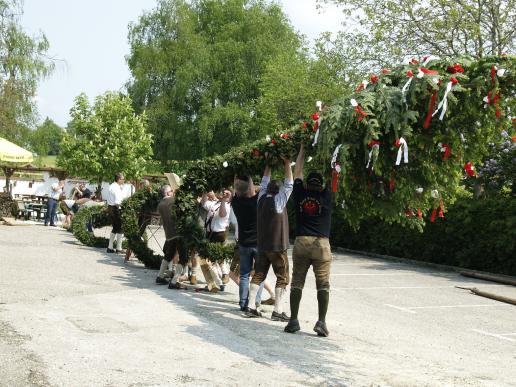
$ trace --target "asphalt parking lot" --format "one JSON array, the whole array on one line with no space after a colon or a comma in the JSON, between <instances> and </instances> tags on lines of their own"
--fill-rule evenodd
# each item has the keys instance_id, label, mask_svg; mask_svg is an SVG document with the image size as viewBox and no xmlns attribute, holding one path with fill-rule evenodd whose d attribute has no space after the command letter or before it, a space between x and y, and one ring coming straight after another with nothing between
<instances>
[{"instance_id":1,"label":"asphalt parking lot","mask_svg":"<svg viewBox=\"0 0 516 387\"><path fill-rule=\"evenodd\" d=\"M516 306L476 296L454 286L474 287L516 299L516 287L462 277L455 272L346 253L335 253L331 279L332 290L328 315L329 339L320 338L311 330L317 317L315 281L311 272L307 280L300 311L302 331L294 335L283 333L283 324L269 320L270 309L265 310L265 318L248 320L238 310L236 285L230 284L225 292L216 294L170 290L154 284L156 271L144 269L136 260L124 265L122 256L106 254L103 250L82 246L63 230L31 226L27 227L0 227L0 363L0 385L17 386L33 385L54 386L258 385L445 386L512 386L516 378L516 325ZM268 280L275 281L271 272Z\"/></svg>"}]
</instances>

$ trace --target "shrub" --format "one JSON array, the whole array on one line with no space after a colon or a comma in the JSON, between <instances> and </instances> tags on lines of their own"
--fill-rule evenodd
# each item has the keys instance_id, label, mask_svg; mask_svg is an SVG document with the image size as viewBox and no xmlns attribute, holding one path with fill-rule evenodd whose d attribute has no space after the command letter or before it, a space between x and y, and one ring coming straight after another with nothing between
<instances>
[{"instance_id":1,"label":"shrub","mask_svg":"<svg viewBox=\"0 0 516 387\"><path fill-rule=\"evenodd\" d=\"M389 224L373 218L362 222L359 231L354 231L348 226L342 208L335 211L332 229L332 245L353 249L430 262L511 275L516 275L516 201L513 196L499 196L478 200L463 198L449 208L445 218L426 225L423 232L396 224Z\"/></svg>"}]
</instances>

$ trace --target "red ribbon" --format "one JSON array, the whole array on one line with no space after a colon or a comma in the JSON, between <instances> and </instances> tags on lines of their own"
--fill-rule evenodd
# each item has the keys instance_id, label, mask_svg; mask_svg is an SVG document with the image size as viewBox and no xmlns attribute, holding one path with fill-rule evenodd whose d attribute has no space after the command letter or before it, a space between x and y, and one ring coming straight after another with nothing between
<instances>
[{"instance_id":1,"label":"red ribbon","mask_svg":"<svg viewBox=\"0 0 516 387\"><path fill-rule=\"evenodd\" d=\"M418 208L417 215L418 215L418 219L423 219L423 215L421 210L422 209Z\"/></svg>"},{"instance_id":2,"label":"red ribbon","mask_svg":"<svg viewBox=\"0 0 516 387\"><path fill-rule=\"evenodd\" d=\"M335 193L337 192L337 188L338 180L340 174L334 168L332 171L332 192Z\"/></svg>"},{"instance_id":3,"label":"red ribbon","mask_svg":"<svg viewBox=\"0 0 516 387\"><path fill-rule=\"evenodd\" d=\"M433 112L435 107L437 96L437 91L434 91L432 95L430 100L429 109L423 127L424 129L428 129L429 126L431 121Z\"/></svg>"},{"instance_id":4,"label":"red ribbon","mask_svg":"<svg viewBox=\"0 0 516 387\"><path fill-rule=\"evenodd\" d=\"M357 105L354 110L355 110L355 112L359 114L358 121L361 122L368 114L364 111L362 109L360 106L361 105Z\"/></svg>"},{"instance_id":5,"label":"red ribbon","mask_svg":"<svg viewBox=\"0 0 516 387\"><path fill-rule=\"evenodd\" d=\"M439 74L438 70L430 70L424 67L419 68L419 70L427 75L439 75Z\"/></svg>"},{"instance_id":6,"label":"red ribbon","mask_svg":"<svg viewBox=\"0 0 516 387\"><path fill-rule=\"evenodd\" d=\"M464 69L458 64L457 63L447 68L447 71L452 74L459 73L464 73Z\"/></svg>"},{"instance_id":7,"label":"red ribbon","mask_svg":"<svg viewBox=\"0 0 516 387\"><path fill-rule=\"evenodd\" d=\"M311 117L313 121L317 121L318 120L320 116L320 112L316 112L312 114Z\"/></svg>"},{"instance_id":8,"label":"red ribbon","mask_svg":"<svg viewBox=\"0 0 516 387\"><path fill-rule=\"evenodd\" d=\"M376 140L371 140L368 144L368 145L371 149L374 145L380 145L380 141Z\"/></svg>"},{"instance_id":9,"label":"red ribbon","mask_svg":"<svg viewBox=\"0 0 516 387\"><path fill-rule=\"evenodd\" d=\"M288 139L289 136L288 133L282 133L281 135L280 133L280 138L284 139Z\"/></svg>"},{"instance_id":10,"label":"red ribbon","mask_svg":"<svg viewBox=\"0 0 516 387\"><path fill-rule=\"evenodd\" d=\"M435 223L435 218L437 213L437 209L435 207L432 211L430 220L432 224L434 221Z\"/></svg>"},{"instance_id":11,"label":"red ribbon","mask_svg":"<svg viewBox=\"0 0 516 387\"><path fill-rule=\"evenodd\" d=\"M409 218L410 218L414 215L412 210L413 209L407 208L405 212L405 215Z\"/></svg>"},{"instance_id":12,"label":"red ribbon","mask_svg":"<svg viewBox=\"0 0 516 387\"><path fill-rule=\"evenodd\" d=\"M464 169L466 172L470 177L474 177L475 175L475 171L473 169L471 162L469 162L464 165Z\"/></svg>"},{"instance_id":13,"label":"red ribbon","mask_svg":"<svg viewBox=\"0 0 516 387\"><path fill-rule=\"evenodd\" d=\"M377 83L378 79L379 79L378 76L377 76L373 74L372 76L371 74L370 80L373 84Z\"/></svg>"},{"instance_id":14,"label":"red ribbon","mask_svg":"<svg viewBox=\"0 0 516 387\"><path fill-rule=\"evenodd\" d=\"M439 215L438 213L439 218L444 218L444 204L442 198L440 201Z\"/></svg>"},{"instance_id":15,"label":"red ribbon","mask_svg":"<svg viewBox=\"0 0 516 387\"><path fill-rule=\"evenodd\" d=\"M442 159L445 161L450 157L451 153L450 147L446 144L443 143L441 147L445 149L444 154Z\"/></svg>"},{"instance_id":16,"label":"red ribbon","mask_svg":"<svg viewBox=\"0 0 516 387\"><path fill-rule=\"evenodd\" d=\"M395 186L395 182L394 178L391 178L389 182L389 186L390 192L394 192Z\"/></svg>"}]
</instances>

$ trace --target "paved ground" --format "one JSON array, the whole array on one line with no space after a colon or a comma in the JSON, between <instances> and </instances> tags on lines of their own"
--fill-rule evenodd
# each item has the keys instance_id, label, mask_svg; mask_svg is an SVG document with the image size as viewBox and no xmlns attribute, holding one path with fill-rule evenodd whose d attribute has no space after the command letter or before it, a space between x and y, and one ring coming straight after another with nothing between
<instances>
[{"instance_id":1,"label":"paved ground","mask_svg":"<svg viewBox=\"0 0 516 387\"><path fill-rule=\"evenodd\" d=\"M328 319L331 336L326 339L316 337L311 330L317 315L313 275L308 278L301 309L302 334L289 335L282 332L283 325L264 319L250 320L242 318L236 304L236 285L231 285L226 293L215 295L171 290L154 285L155 271L145 269L135 261L125 266L120 256L107 255L104 251L79 245L66 231L38 226L14 227L0 226L0 386L212 386L260 385L443 386L516 386L516 307L472 295L453 286L473 286L516 298L516 288L463 278L454 273L345 254L335 254L332 278L333 289Z\"/></svg>"}]
</instances>

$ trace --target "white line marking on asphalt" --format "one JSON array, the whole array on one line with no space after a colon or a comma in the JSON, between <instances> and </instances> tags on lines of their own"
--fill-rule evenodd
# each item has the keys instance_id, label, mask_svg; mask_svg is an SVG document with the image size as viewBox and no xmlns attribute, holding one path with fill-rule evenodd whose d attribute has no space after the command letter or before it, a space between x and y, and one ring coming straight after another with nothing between
<instances>
[{"instance_id":1,"label":"white line marking on asphalt","mask_svg":"<svg viewBox=\"0 0 516 387\"><path fill-rule=\"evenodd\" d=\"M409 309L430 309L449 308L458 308L479 307L498 307L511 306L507 304L503 304L499 303L501 304L476 304L456 305L452 305L432 306L427 306L409 307Z\"/></svg>"},{"instance_id":2,"label":"white line marking on asphalt","mask_svg":"<svg viewBox=\"0 0 516 387\"><path fill-rule=\"evenodd\" d=\"M426 309L436 309L459 308L465 308L488 307L496 307L511 306L506 304L479 304L457 305L453 305L431 306L426 306L406 307L402 307L390 304L383 304L386 306L408 313L416 314L415 310Z\"/></svg>"},{"instance_id":3,"label":"white line marking on asphalt","mask_svg":"<svg viewBox=\"0 0 516 387\"><path fill-rule=\"evenodd\" d=\"M383 304L386 306L402 311L407 313L416 314L416 312L411 310L407 308L397 306L389 304Z\"/></svg>"},{"instance_id":4,"label":"white line marking on asphalt","mask_svg":"<svg viewBox=\"0 0 516 387\"><path fill-rule=\"evenodd\" d=\"M401 273L400 272L392 273L343 273L331 274L331 276L397 276L412 275L416 274L429 275L439 275L443 273L435 272L417 272L415 273L412 271L409 272L405 272Z\"/></svg>"},{"instance_id":5,"label":"white line marking on asphalt","mask_svg":"<svg viewBox=\"0 0 516 387\"><path fill-rule=\"evenodd\" d=\"M333 290L371 290L400 289L452 289L456 287L454 286L391 286L383 287L379 286L381 287L337 287L339 288L334 287L330 288Z\"/></svg>"},{"instance_id":6,"label":"white line marking on asphalt","mask_svg":"<svg viewBox=\"0 0 516 387\"><path fill-rule=\"evenodd\" d=\"M494 337L499 339L508 341L512 342L516 342L516 340L503 336L505 335L496 334L475 329L472 329L470 330L487 336L489 336Z\"/></svg>"}]
</instances>

